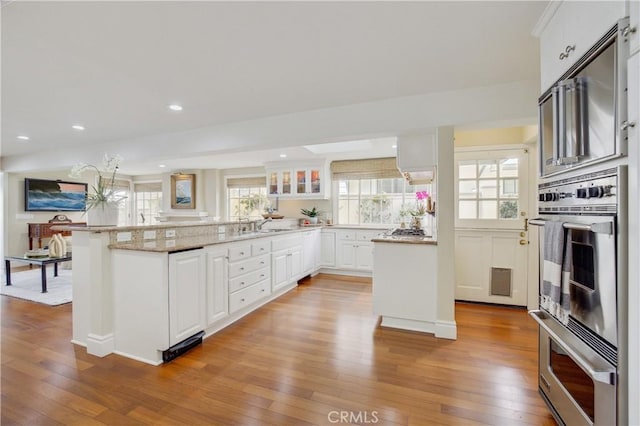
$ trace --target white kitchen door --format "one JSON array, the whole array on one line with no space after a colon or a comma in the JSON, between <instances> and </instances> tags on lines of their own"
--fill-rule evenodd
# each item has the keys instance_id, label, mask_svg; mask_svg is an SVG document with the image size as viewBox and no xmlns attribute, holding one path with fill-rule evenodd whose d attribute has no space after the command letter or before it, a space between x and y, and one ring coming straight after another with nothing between
<instances>
[{"instance_id":1,"label":"white kitchen door","mask_svg":"<svg viewBox=\"0 0 640 426\"><path fill-rule=\"evenodd\" d=\"M529 155L527 146L513 149L481 147L472 149L458 149L455 154L455 193L456 197L455 260L456 300L523 306L527 305L529 243L527 222L529 215Z\"/></svg>"}]
</instances>

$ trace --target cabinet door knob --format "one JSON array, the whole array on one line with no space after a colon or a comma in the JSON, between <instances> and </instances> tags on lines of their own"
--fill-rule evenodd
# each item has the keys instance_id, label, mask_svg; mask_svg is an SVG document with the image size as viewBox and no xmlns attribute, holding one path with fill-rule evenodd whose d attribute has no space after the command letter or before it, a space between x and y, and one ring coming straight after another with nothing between
<instances>
[{"instance_id":1,"label":"cabinet door knob","mask_svg":"<svg viewBox=\"0 0 640 426\"><path fill-rule=\"evenodd\" d=\"M245 253L244 252L240 252L240 255L244 255Z\"/></svg>"},{"instance_id":2,"label":"cabinet door knob","mask_svg":"<svg viewBox=\"0 0 640 426\"><path fill-rule=\"evenodd\" d=\"M569 57L570 53L575 50L575 45L568 45L567 47L566 45L565 51L560 53L559 58L560 60L564 60L564 59Z\"/></svg>"},{"instance_id":3,"label":"cabinet door knob","mask_svg":"<svg viewBox=\"0 0 640 426\"><path fill-rule=\"evenodd\" d=\"M241 286L245 285L245 282L241 282L240 285Z\"/></svg>"},{"instance_id":4,"label":"cabinet door knob","mask_svg":"<svg viewBox=\"0 0 640 426\"><path fill-rule=\"evenodd\" d=\"M623 121L621 125L621 130L628 130L626 129L631 128L635 127L636 123L632 121Z\"/></svg>"},{"instance_id":5,"label":"cabinet door knob","mask_svg":"<svg viewBox=\"0 0 640 426\"><path fill-rule=\"evenodd\" d=\"M245 302L245 299L243 298L242 297L241 302Z\"/></svg>"},{"instance_id":6,"label":"cabinet door knob","mask_svg":"<svg viewBox=\"0 0 640 426\"><path fill-rule=\"evenodd\" d=\"M239 268L241 272L242 271L244 270L244 267L241 267Z\"/></svg>"}]
</instances>

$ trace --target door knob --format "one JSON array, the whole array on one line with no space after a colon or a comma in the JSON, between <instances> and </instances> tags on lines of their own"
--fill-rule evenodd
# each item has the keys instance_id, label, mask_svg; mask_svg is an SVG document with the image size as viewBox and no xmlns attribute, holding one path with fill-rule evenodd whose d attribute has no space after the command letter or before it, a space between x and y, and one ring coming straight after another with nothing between
<instances>
[{"instance_id":1,"label":"door knob","mask_svg":"<svg viewBox=\"0 0 640 426\"><path fill-rule=\"evenodd\" d=\"M525 245L529 244L529 241L525 240L519 240L519 244L521 245Z\"/></svg>"}]
</instances>

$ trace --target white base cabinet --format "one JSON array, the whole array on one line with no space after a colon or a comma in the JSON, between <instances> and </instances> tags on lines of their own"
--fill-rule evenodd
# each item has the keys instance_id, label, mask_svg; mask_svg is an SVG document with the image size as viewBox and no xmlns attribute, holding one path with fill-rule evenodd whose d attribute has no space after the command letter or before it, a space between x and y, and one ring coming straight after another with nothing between
<instances>
[{"instance_id":1,"label":"white base cabinet","mask_svg":"<svg viewBox=\"0 0 640 426\"><path fill-rule=\"evenodd\" d=\"M112 250L112 271L114 299L112 315L114 335L114 352L135 359L156 365L162 363L162 352L174 345L206 328L206 305L205 256L203 248L173 254L125 250Z\"/></svg>"},{"instance_id":2,"label":"white base cabinet","mask_svg":"<svg viewBox=\"0 0 640 426\"><path fill-rule=\"evenodd\" d=\"M315 274L319 268L320 264L320 237L321 233L320 229L312 229L314 230L307 231L303 233L303 269L302 274L303 276Z\"/></svg>"},{"instance_id":3,"label":"white base cabinet","mask_svg":"<svg viewBox=\"0 0 640 426\"><path fill-rule=\"evenodd\" d=\"M336 267L339 269L348 269L372 272L373 262L373 250L374 246L371 240L382 231L371 231L336 230L337 243L336 258Z\"/></svg>"},{"instance_id":4,"label":"white base cabinet","mask_svg":"<svg viewBox=\"0 0 640 426\"><path fill-rule=\"evenodd\" d=\"M336 231L327 229L322 229L321 233L320 250L320 267L336 267Z\"/></svg>"},{"instance_id":5,"label":"white base cabinet","mask_svg":"<svg viewBox=\"0 0 640 426\"><path fill-rule=\"evenodd\" d=\"M303 240L299 235L294 237L287 237L276 239L272 242L272 291L276 291L286 286L299 279L303 276L302 270L303 266L303 254L302 246Z\"/></svg>"},{"instance_id":6,"label":"white base cabinet","mask_svg":"<svg viewBox=\"0 0 640 426\"><path fill-rule=\"evenodd\" d=\"M206 325L205 270L205 258L203 249L174 253L169 255L169 345L172 346L205 329Z\"/></svg>"},{"instance_id":7,"label":"white base cabinet","mask_svg":"<svg viewBox=\"0 0 640 426\"><path fill-rule=\"evenodd\" d=\"M206 299L207 327L225 318L229 315L228 293L228 277L227 268L228 250L213 246L214 247L205 249L206 265Z\"/></svg>"}]
</instances>

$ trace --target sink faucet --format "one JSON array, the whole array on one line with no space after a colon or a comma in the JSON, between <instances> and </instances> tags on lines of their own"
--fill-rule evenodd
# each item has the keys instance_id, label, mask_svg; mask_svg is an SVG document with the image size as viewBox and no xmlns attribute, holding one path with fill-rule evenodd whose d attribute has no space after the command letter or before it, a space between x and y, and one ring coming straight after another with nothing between
<instances>
[{"instance_id":1,"label":"sink faucet","mask_svg":"<svg viewBox=\"0 0 640 426\"><path fill-rule=\"evenodd\" d=\"M256 224L256 226L257 230L261 230L263 225L268 222L271 222L272 220L272 218L268 218L263 221L259 223Z\"/></svg>"}]
</instances>

